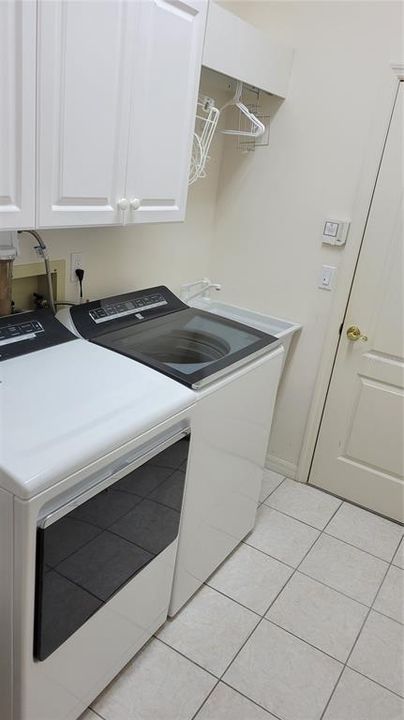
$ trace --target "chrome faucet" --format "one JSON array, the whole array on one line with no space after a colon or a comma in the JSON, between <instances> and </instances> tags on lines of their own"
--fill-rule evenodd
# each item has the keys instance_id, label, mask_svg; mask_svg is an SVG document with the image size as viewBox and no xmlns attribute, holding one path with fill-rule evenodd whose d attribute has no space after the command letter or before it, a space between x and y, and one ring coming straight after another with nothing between
<instances>
[{"instance_id":1,"label":"chrome faucet","mask_svg":"<svg viewBox=\"0 0 404 720\"><path fill-rule=\"evenodd\" d=\"M222 285L217 283L213 283L207 278L202 278L204 279L189 283L181 284L181 289L180 296L185 302L189 302L191 300L203 295L207 294L210 289L214 289L220 292ZM194 292L190 292L193 287L200 286L199 289Z\"/></svg>"}]
</instances>

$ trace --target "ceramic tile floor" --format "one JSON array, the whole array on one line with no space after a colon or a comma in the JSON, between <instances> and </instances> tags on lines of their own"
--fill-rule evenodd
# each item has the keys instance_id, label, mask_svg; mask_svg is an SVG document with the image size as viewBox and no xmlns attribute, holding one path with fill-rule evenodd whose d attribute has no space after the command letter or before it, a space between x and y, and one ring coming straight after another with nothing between
<instances>
[{"instance_id":1,"label":"ceramic tile floor","mask_svg":"<svg viewBox=\"0 0 404 720\"><path fill-rule=\"evenodd\" d=\"M317 490L266 470L255 529L173 620L169 621L97 699L80 720L266 720L404 720L404 528Z\"/></svg>"}]
</instances>

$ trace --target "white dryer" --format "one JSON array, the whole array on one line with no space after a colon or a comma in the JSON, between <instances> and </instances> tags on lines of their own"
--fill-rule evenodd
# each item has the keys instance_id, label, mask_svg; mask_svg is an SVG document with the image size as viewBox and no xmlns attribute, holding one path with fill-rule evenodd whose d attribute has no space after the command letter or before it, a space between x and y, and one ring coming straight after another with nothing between
<instances>
[{"instance_id":1,"label":"white dryer","mask_svg":"<svg viewBox=\"0 0 404 720\"><path fill-rule=\"evenodd\" d=\"M1 720L74 720L166 619L171 592L187 460L193 392L149 368L73 336L46 310L0 318L0 714Z\"/></svg>"},{"instance_id":2,"label":"white dryer","mask_svg":"<svg viewBox=\"0 0 404 720\"><path fill-rule=\"evenodd\" d=\"M168 614L174 615L254 526L276 394L282 367L283 347L279 339L259 329L188 306L182 302L164 285L121 295L102 299L61 311L58 316L72 331L98 345L143 363L194 391L196 403L191 420L191 443L172 597Z\"/></svg>"}]
</instances>

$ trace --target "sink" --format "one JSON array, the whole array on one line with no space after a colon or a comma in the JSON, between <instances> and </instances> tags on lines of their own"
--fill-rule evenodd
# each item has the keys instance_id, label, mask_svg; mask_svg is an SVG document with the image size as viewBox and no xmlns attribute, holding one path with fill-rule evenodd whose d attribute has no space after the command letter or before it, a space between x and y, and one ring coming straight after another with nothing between
<instances>
[{"instance_id":1,"label":"sink","mask_svg":"<svg viewBox=\"0 0 404 720\"><path fill-rule=\"evenodd\" d=\"M301 324L262 313L252 310L214 300L207 297L197 297L187 303L192 307L207 311L217 315L225 317L261 330L281 339L284 347L284 363L288 353L292 338L294 334L301 330L302 326Z\"/></svg>"}]
</instances>

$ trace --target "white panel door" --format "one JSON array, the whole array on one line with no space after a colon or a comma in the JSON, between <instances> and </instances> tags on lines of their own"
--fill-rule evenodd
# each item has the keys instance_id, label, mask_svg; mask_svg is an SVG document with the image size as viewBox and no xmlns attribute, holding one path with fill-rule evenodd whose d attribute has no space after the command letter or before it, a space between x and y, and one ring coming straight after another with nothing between
<instances>
[{"instance_id":1,"label":"white panel door","mask_svg":"<svg viewBox=\"0 0 404 720\"><path fill-rule=\"evenodd\" d=\"M128 157L127 196L130 201L140 199L140 207L130 207L128 222L178 221L184 219L188 185L189 168L207 8L207 0L140 0L136 3L141 33L135 51L132 116Z\"/></svg>"},{"instance_id":2,"label":"white panel door","mask_svg":"<svg viewBox=\"0 0 404 720\"><path fill-rule=\"evenodd\" d=\"M397 520L404 521L404 279L402 180L403 164L403 88L401 87L396 104L369 217L331 384L310 477L310 482L366 507ZM365 337L351 340L346 335L350 326L358 326Z\"/></svg>"},{"instance_id":3,"label":"white panel door","mask_svg":"<svg viewBox=\"0 0 404 720\"><path fill-rule=\"evenodd\" d=\"M36 57L36 3L32 0L0 0L0 229L33 228L35 224L35 109Z\"/></svg>"},{"instance_id":4,"label":"white panel door","mask_svg":"<svg viewBox=\"0 0 404 720\"><path fill-rule=\"evenodd\" d=\"M38 227L120 224L123 220L123 214L116 203L124 196L130 101L130 74L134 27L129 21L129 3L122 0L39 0L39 186Z\"/></svg>"}]
</instances>

